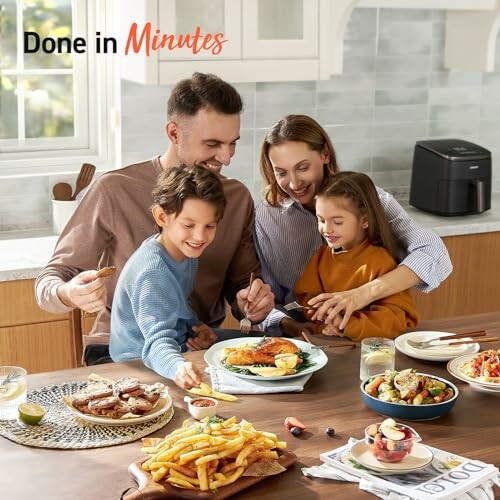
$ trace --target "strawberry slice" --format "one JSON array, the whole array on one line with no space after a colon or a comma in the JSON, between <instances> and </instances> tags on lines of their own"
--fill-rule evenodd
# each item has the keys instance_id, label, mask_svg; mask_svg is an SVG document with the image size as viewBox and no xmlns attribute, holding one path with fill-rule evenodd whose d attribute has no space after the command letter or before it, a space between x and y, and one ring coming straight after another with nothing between
<instances>
[{"instance_id":1,"label":"strawberry slice","mask_svg":"<svg viewBox=\"0 0 500 500\"><path fill-rule=\"evenodd\" d=\"M286 417L285 421L284 422L285 427L289 430L294 427L295 427L303 431L304 430L306 429L305 425L298 419L295 417Z\"/></svg>"}]
</instances>

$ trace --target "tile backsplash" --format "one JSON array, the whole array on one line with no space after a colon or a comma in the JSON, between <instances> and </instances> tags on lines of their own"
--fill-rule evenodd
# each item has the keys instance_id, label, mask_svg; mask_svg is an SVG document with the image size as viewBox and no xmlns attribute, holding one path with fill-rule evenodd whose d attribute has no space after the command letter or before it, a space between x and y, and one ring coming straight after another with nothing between
<instances>
[{"instance_id":1,"label":"tile backsplash","mask_svg":"<svg viewBox=\"0 0 500 500\"><path fill-rule=\"evenodd\" d=\"M376 184L389 190L402 201L407 201L415 141L420 139L454 137L478 143L492 151L494 190L500 190L500 33L497 40L496 67L493 73L447 71L444 67L444 10L382 9L356 8L353 12L345 33L344 46L344 73L326 81L235 84L244 99L241 138L230 166L225 169L226 174L244 181L255 196L259 196L261 181L258 165L260 144L267 128L285 115L291 113L303 113L315 117L330 134L342 168L367 172ZM123 80L122 84L123 126L123 165L166 151L167 143L164 133L165 103L172 86L148 87Z\"/></svg>"},{"instance_id":2,"label":"tile backsplash","mask_svg":"<svg viewBox=\"0 0 500 500\"><path fill-rule=\"evenodd\" d=\"M241 138L230 167L225 170L226 174L241 180L248 185L255 197L259 196L261 181L258 165L260 144L267 128L288 113L301 113L311 115L321 123L331 136L342 169L364 171L372 177L376 184L389 190L401 201L407 201L415 141L428 138L455 137L475 142L491 150L493 157L493 190L500 190L500 32L497 40L495 71L491 73L447 71L444 67L444 10L383 9L356 8L353 12L345 33L343 74L334 76L329 81L236 84L245 104L242 120ZM122 81L122 164L126 165L165 152L168 141L164 133L166 100L171 90L170 86L153 87ZM56 177L8 178L0 182L0 231L50 227L51 186L58 181L74 182L76 176Z\"/></svg>"}]
</instances>

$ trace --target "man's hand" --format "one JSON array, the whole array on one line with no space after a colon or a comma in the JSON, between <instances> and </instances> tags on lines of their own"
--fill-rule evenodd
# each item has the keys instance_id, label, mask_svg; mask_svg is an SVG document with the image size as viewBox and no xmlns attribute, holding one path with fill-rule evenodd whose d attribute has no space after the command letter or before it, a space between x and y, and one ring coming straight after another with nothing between
<instances>
[{"instance_id":1,"label":"man's hand","mask_svg":"<svg viewBox=\"0 0 500 500\"><path fill-rule=\"evenodd\" d=\"M259 322L265 319L269 313L274 307L274 295L269 285L262 282L261 278L257 278L252 281L251 289L248 287L239 291L236 296L238 307L251 322Z\"/></svg>"},{"instance_id":2,"label":"man's hand","mask_svg":"<svg viewBox=\"0 0 500 500\"><path fill-rule=\"evenodd\" d=\"M97 270L91 270L82 272L69 281L58 286L57 290L57 294L61 301L69 307L78 308L89 313L94 313L106 307L106 291L103 278L96 278Z\"/></svg>"},{"instance_id":3,"label":"man's hand","mask_svg":"<svg viewBox=\"0 0 500 500\"><path fill-rule=\"evenodd\" d=\"M190 362L185 362L181 365L180 365L176 372L174 382L180 387L184 389L189 389L193 387L199 387L202 380L202 375L198 369Z\"/></svg>"},{"instance_id":4,"label":"man's hand","mask_svg":"<svg viewBox=\"0 0 500 500\"><path fill-rule=\"evenodd\" d=\"M280 323L280 328L287 336L292 337L301 337L301 333L303 330L306 334L313 335L315 334L315 325L311 322L300 322L293 319L289 317L284 316Z\"/></svg>"},{"instance_id":5,"label":"man's hand","mask_svg":"<svg viewBox=\"0 0 500 500\"><path fill-rule=\"evenodd\" d=\"M193 326L192 329L196 336L188 338L186 345L192 350L199 350L206 349L212 345L217 340L217 336L211 328L204 324L196 326Z\"/></svg>"}]
</instances>

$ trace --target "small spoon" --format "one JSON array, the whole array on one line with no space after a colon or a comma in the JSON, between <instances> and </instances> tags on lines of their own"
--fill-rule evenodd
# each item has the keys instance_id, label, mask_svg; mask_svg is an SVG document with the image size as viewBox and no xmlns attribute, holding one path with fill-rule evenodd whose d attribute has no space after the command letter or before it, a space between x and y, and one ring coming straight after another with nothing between
<instances>
[{"instance_id":1,"label":"small spoon","mask_svg":"<svg viewBox=\"0 0 500 500\"><path fill-rule=\"evenodd\" d=\"M70 201L72 198L72 188L70 184L63 182L59 182L61 183L57 183L53 186L53 190L54 199L60 201Z\"/></svg>"}]
</instances>

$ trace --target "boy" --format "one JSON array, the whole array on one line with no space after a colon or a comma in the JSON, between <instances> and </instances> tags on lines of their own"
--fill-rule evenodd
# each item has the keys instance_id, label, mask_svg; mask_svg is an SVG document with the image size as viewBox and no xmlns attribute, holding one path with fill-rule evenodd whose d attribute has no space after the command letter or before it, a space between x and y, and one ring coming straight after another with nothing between
<instances>
[{"instance_id":1,"label":"boy","mask_svg":"<svg viewBox=\"0 0 500 500\"><path fill-rule=\"evenodd\" d=\"M152 208L152 214L160 233L145 240L125 265L118 281L111 314L110 354L114 362L141 358L147 366L166 378L172 379L181 389L198 386L202 378L200 371L191 363L184 360L180 353L188 348L199 349L209 347L217 338L213 331L205 325L198 328L195 338L191 338L193 326L199 326L200 322L189 305L188 297L192 290L197 267L197 259L215 238L217 225L222 218L226 202L223 187L219 178L208 170L197 166L191 167L183 166L167 168L160 176L153 194L155 204Z\"/></svg>"}]
</instances>

